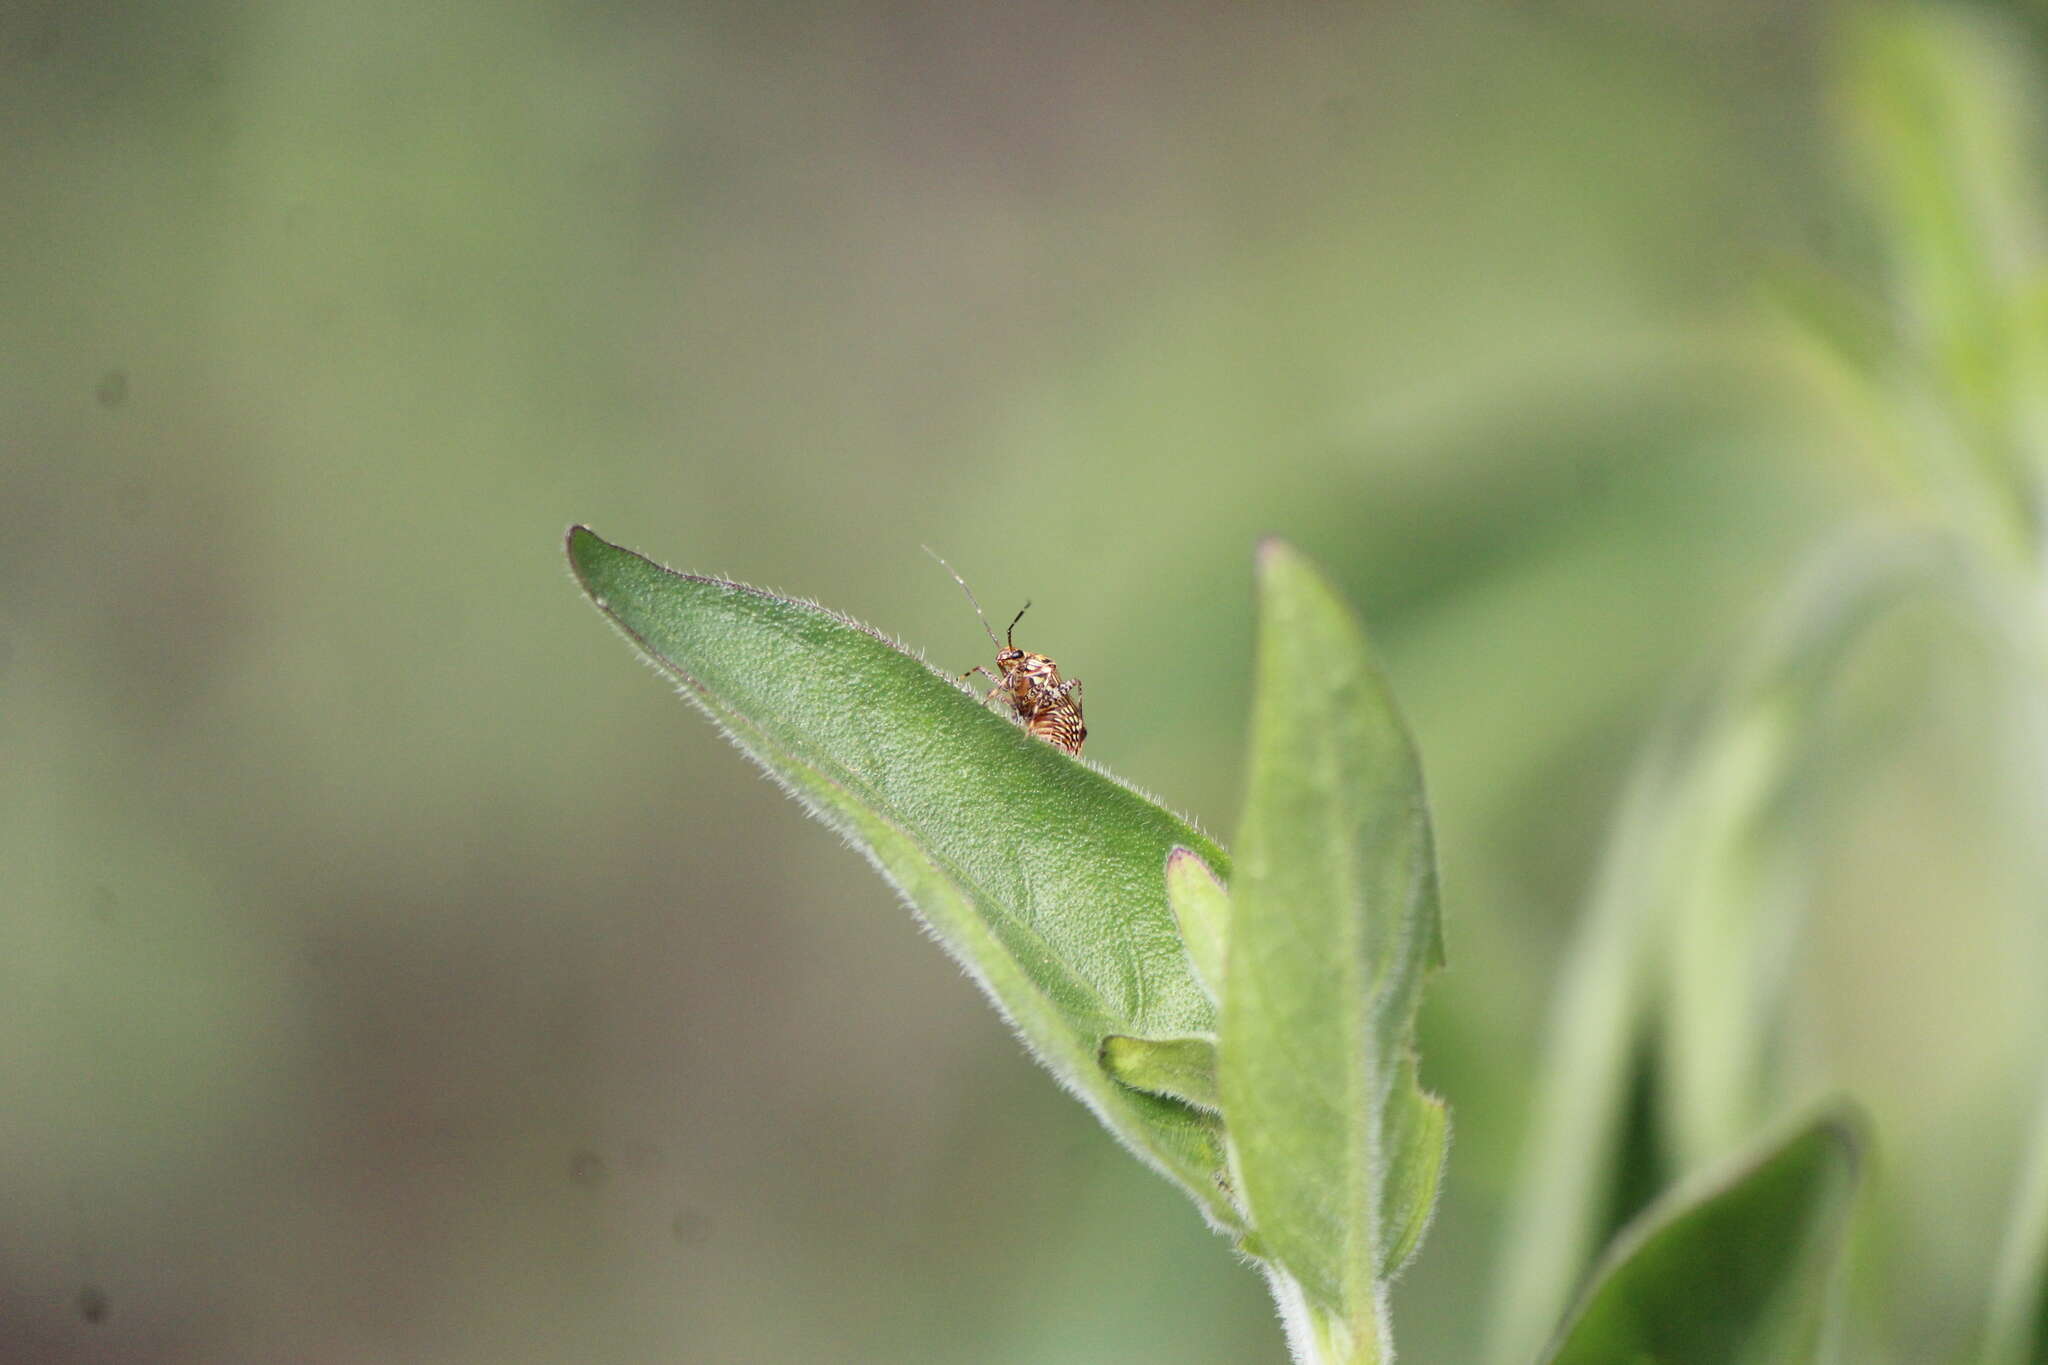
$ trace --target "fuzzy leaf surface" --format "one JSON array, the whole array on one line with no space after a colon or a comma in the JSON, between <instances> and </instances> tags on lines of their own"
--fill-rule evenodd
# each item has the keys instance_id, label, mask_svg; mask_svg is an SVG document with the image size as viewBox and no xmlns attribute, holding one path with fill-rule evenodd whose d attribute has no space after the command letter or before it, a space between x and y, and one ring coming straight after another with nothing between
<instances>
[{"instance_id":1,"label":"fuzzy leaf surface","mask_svg":"<svg viewBox=\"0 0 2048 1365\"><path fill-rule=\"evenodd\" d=\"M575 526L566 547L576 577L599 610L743 751L868 857L986 992L1036 1056L1140 1157L1180 1183L1218 1227L1242 1225L1223 1196L1215 1125L1183 1104L1118 1085L1098 1063L1104 1040L1113 1035L1160 1038L1214 1033L1215 1011L1192 975L1167 899L1161 870L1174 847L1192 849L1219 871L1230 866L1223 850L1181 818L1092 766L1037 739L880 633L824 608L733 582L674 572Z\"/></svg>"},{"instance_id":2,"label":"fuzzy leaf surface","mask_svg":"<svg viewBox=\"0 0 2048 1365\"><path fill-rule=\"evenodd\" d=\"M1335 591L1296 551L1269 541L1259 553L1259 622L1249 787L1231 899L1219 1073L1224 1115L1259 1252L1299 1286L1315 1314L1342 1325L1349 1360L1386 1358L1384 1284L1420 1236L1437 1184L1446 1133L1442 1109L1418 1087L1411 1037L1425 973L1441 956L1434 856L1418 758L1359 624Z\"/></svg>"},{"instance_id":3,"label":"fuzzy leaf surface","mask_svg":"<svg viewBox=\"0 0 2048 1365\"><path fill-rule=\"evenodd\" d=\"M1223 991L1229 915L1228 890L1201 858L1187 848L1176 848L1168 857L1165 876L1169 903L1178 924L1193 972L1213 1005L1221 1002Z\"/></svg>"},{"instance_id":4,"label":"fuzzy leaf surface","mask_svg":"<svg viewBox=\"0 0 2048 1365\"><path fill-rule=\"evenodd\" d=\"M1105 1070L1122 1084L1149 1093L1164 1096L1214 1114L1219 1108L1216 1086L1216 1050L1213 1035L1155 1040L1113 1035L1105 1039L1101 1057Z\"/></svg>"}]
</instances>

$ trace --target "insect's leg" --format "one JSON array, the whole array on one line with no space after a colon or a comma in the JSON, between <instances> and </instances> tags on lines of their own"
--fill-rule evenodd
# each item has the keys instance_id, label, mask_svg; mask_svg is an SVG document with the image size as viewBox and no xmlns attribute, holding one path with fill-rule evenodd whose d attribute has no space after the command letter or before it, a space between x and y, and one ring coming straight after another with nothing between
<instances>
[{"instance_id":1,"label":"insect's leg","mask_svg":"<svg viewBox=\"0 0 2048 1365\"><path fill-rule=\"evenodd\" d=\"M982 665L978 665L961 675L961 681L980 673L995 680L995 685L981 700L984 707L999 694L1005 692L1009 686L1008 680Z\"/></svg>"},{"instance_id":2,"label":"insect's leg","mask_svg":"<svg viewBox=\"0 0 2048 1365\"><path fill-rule=\"evenodd\" d=\"M978 665L961 676L963 681L977 673L982 674L994 680L996 685L981 699L985 706L999 694L1007 690L1009 686L1008 679L1001 676L982 665Z\"/></svg>"}]
</instances>

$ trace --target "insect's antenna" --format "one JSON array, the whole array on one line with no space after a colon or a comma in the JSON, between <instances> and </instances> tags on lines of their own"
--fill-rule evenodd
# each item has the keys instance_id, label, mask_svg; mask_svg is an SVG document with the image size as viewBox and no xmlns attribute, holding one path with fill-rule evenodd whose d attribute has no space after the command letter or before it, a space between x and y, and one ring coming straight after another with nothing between
<instances>
[{"instance_id":1,"label":"insect's antenna","mask_svg":"<svg viewBox=\"0 0 2048 1365\"><path fill-rule=\"evenodd\" d=\"M925 551L935 559L962 588L993 644L997 642L985 615L979 605L978 601L965 581L946 561L928 546L924 546Z\"/></svg>"},{"instance_id":2,"label":"insect's antenna","mask_svg":"<svg viewBox=\"0 0 2048 1365\"><path fill-rule=\"evenodd\" d=\"M1006 638L1011 649L1015 648L1013 639L1014 627L1021 619L1032 603L1028 599L1023 608L1019 611L1006 632Z\"/></svg>"}]
</instances>

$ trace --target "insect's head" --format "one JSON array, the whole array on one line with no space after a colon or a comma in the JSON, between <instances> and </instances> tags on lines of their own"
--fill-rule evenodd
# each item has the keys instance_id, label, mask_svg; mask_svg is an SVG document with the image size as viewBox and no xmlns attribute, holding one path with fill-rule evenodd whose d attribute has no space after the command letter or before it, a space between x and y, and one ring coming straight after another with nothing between
<instances>
[{"instance_id":1,"label":"insect's head","mask_svg":"<svg viewBox=\"0 0 2048 1365\"><path fill-rule=\"evenodd\" d=\"M1006 647L999 649L995 661L1006 675L1018 669L1027 667L1033 656L1014 645L1014 627L1031 605L1028 599L1024 607L1011 622L1005 637Z\"/></svg>"}]
</instances>

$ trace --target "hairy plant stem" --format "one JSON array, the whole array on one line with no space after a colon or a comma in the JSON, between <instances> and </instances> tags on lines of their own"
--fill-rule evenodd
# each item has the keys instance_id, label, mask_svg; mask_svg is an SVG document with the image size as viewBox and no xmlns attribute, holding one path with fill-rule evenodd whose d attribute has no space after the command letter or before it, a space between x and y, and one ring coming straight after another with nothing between
<instances>
[{"instance_id":1,"label":"hairy plant stem","mask_svg":"<svg viewBox=\"0 0 2048 1365\"><path fill-rule=\"evenodd\" d=\"M1300 1285L1279 1268L1265 1265L1264 1269L1295 1365L1392 1365L1394 1356L1383 1304L1376 1304L1368 1332L1362 1339L1340 1315L1330 1313L1309 1300Z\"/></svg>"}]
</instances>

